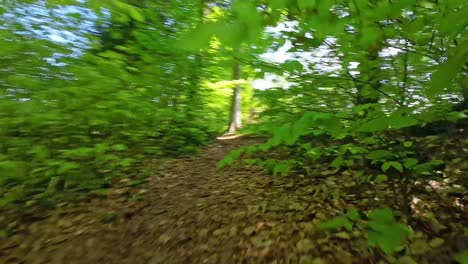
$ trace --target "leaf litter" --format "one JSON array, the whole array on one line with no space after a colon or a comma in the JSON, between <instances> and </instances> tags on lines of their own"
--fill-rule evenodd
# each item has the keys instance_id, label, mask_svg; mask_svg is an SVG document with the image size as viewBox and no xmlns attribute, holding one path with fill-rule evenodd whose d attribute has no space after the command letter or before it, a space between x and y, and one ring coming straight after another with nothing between
<instances>
[{"instance_id":1,"label":"leaf litter","mask_svg":"<svg viewBox=\"0 0 468 264\"><path fill-rule=\"evenodd\" d=\"M463 218L436 218L437 208L428 207L421 209L417 222L413 226L415 232L405 247L400 250L396 256L389 257L367 245L366 234L361 228L352 226L345 220L341 231L334 233L318 228L323 222L346 212L350 207L364 210L372 208L375 192L356 192L357 188L348 178L338 175L311 177L272 177L258 168L240 164L216 171L216 162L225 156L229 151L241 146L256 143L259 139L237 139L215 142L196 157L168 161L162 166L151 160L147 166L156 168L146 185L125 180L121 186L94 192L90 201L71 203L50 211L38 210L25 214L2 214L0 221L0 263L305 263L447 263L452 260L446 257L467 246L467 229L463 227ZM380 190L378 199L390 200L392 193ZM351 219L358 219L358 211L354 209L347 212ZM430 202L431 192L419 195ZM450 168L457 173L460 168Z\"/></svg>"}]
</instances>

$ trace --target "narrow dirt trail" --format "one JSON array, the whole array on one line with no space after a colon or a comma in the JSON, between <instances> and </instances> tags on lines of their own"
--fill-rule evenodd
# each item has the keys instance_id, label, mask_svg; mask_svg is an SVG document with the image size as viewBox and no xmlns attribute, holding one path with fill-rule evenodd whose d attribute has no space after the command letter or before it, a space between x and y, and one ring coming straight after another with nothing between
<instances>
[{"instance_id":1,"label":"narrow dirt trail","mask_svg":"<svg viewBox=\"0 0 468 264\"><path fill-rule=\"evenodd\" d=\"M279 263L299 263L300 257L295 251L296 242L305 236L304 229L312 218L314 211L306 212L311 202L300 200L301 196L293 195L297 187L291 181L272 177L252 168L237 166L217 171L216 162L226 155L229 151L240 146L254 143L259 140L243 139L237 140L219 141L203 150L198 156L175 160L165 164L164 169L155 171L156 176L150 178L147 191L137 190L117 189L105 199L98 199L70 208L56 210L45 218L20 227L18 232L6 243L0 244L0 249L5 252L0 255L5 263L204 263L270 263L275 260ZM104 224L100 219L111 211L117 220ZM127 198L132 192L143 193L136 201ZM310 244L300 252L309 255L313 249ZM305 224L304 228L298 227L301 223ZM301 186L309 186L304 181ZM313 260L307 257L301 263L305 260Z\"/></svg>"}]
</instances>

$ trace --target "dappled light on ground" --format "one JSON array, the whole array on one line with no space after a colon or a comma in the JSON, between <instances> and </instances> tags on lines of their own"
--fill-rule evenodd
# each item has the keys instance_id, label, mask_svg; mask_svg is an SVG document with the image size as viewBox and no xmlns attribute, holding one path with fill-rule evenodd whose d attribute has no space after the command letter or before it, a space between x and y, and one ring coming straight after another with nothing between
<instances>
[{"instance_id":1,"label":"dappled light on ground","mask_svg":"<svg viewBox=\"0 0 468 264\"><path fill-rule=\"evenodd\" d=\"M226 134L224 135L219 136L215 139L220 140L229 140L236 139L246 136L242 134Z\"/></svg>"}]
</instances>

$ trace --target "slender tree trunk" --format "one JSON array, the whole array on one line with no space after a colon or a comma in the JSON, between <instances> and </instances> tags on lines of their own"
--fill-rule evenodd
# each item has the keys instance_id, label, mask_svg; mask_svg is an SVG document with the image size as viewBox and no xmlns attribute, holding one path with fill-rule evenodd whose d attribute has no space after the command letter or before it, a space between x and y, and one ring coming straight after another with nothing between
<instances>
[{"instance_id":1,"label":"slender tree trunk","mask_svg":"<svg viewBox=\"0 0 468 264\"><path fill-rule=\"evenodd\" d=\"M368 50L364 60L360 63L359 67L360 75L361 76L357 77L366 83L355 83L358 93L357 92L356 105L369 104L374 104L378 103L379 99L379 93L374 89L379 89L381 85L379 77L378 49L373 50L372 48Z\"/></svg>"},{"instance_id":2,"label":"slender tree trunk","mask_svg":"<svg viewBox=\"0 0 468 264\"><path fill-rule=\"evenodd\" d=\"M236 133L238 129L242 128L242 123L241 100L241 95L242 89L240 83L237 83L233 93L232 102L231 115L229 128L228 133L232 134ZM240 62L235 61L233 65L232 72L233 70L233 80L239 81L241 78L241 67L239 63Z\"/></svg>"},{"instance_id":3,"label":"slender tree trunk","mask_svg":"<svg viewBox=\"0 0 468 264\"><path fill-rule=\"evenodd\" d=\"M400 92L400 99L399 97L400 102L405 103L407 98L406 95L407 86L408 80L408 56L409 56L408 52L405 52L403 56L403 74L401 84L402 82L401 87L399 84ZM408 49L408 42L405 43L405 48Z\"/></svg>"},{"instance_id":4,"label":"slender tree trunk","mask_svg":"<svg viewBox=\"0 0 468 264\"><path fill-rule=\"evenodd\" d=\"M359 78L361 82L355 82L355 86L357 90L356 105L369 104L376 104L379 100L379 94L375 91L381 86L379 78L379 62L378 64L380 45L381 39L371 46L365 47L367 46L358 45L358 50L364 50L366 55L359 65ZM363 37L363 30L366 23L361 12L361 8L364 4L360 4L355 0L349 2L354 8L357 16L359 20L358 25L357 40L360 41ZM376 1L370 0L366 5L374 5Z\"/></svg>"}]
</instances>

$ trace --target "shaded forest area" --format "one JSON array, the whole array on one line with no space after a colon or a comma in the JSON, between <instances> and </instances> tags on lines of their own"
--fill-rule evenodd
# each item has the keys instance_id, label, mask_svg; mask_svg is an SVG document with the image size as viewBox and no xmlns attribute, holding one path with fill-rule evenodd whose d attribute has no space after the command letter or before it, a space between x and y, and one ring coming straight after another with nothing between
<instances>
[{"instance_id":1,"label":"shaded forest area","mask_svg":"<svg viewBox=\"0 0 468 264\"><path fill-rule=\"evenodd\" d=\"M468 263L468 136L468 2L464 0L222 0L206 1L96 0L0 1L0 263L404 263Z\"/></svg>"}]
</instances>

